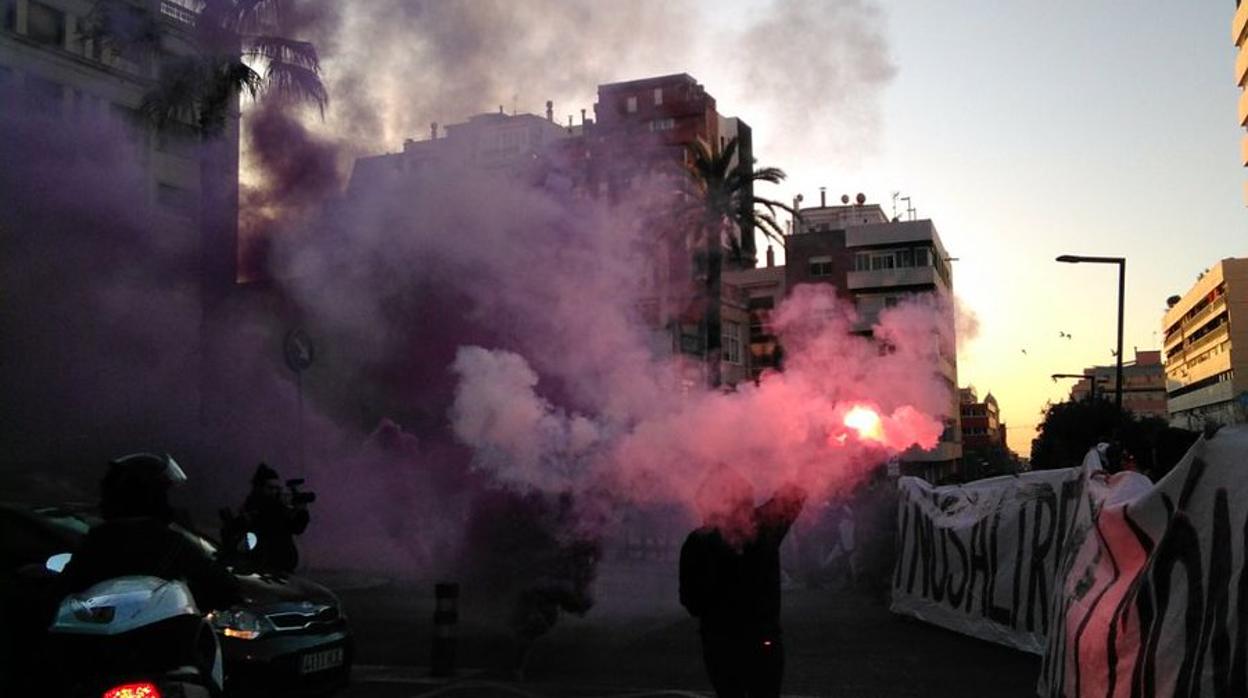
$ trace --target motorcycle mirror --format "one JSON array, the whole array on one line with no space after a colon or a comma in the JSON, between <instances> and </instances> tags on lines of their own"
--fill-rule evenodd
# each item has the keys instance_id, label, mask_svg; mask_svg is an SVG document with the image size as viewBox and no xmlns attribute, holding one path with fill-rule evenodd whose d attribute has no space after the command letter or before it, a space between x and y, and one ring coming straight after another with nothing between
<instances>
[{"instance_id":1,"label":"motorcycle mirror","mask_svg":"<svg viewBox=\"0 0 1248 698\"><path fill-rule=\"evenodd\" d=\"M255 533L248 531L245 536L245 542L247 550L251 551L255 549L258 543L258 539Z\"/></svg>"},{"instance_id":2,"label":"motorcycle mirror","mask_svg":"<svg viewBox=\"0 0 1248 698\"><path fill-rule=\"evenodd\" d=\"M67 552L53 555L46 560L45 567L47 570L58 574L62 572L68 564L72 557L72 554Z\"/></svg>"}]
</instances>

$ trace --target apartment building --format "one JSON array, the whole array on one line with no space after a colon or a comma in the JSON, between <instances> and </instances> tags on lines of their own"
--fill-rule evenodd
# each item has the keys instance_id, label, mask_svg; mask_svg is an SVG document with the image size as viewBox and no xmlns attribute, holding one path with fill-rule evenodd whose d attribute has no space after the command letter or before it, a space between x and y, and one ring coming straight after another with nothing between
<instances>
[{"instance_id":1,"label":"apartment building","mask_svg":"<svg viewBox=\"0 0 1248 698\"><path fill-rule=\"evenodd\" d=\"M914 294L951 294L953 287L949 256L931 220L890 220L879 205L866 203L860 194L857 203L829 207L822 195L819 206L799 209L797 231L787 239L785 285L789 290L801 283L826 283L836 288L838 295L853 302L859 316L855 331L869 335L881 311ZM902 455L903 470L935 481L953 473L962 454L956 354L954 345L938 347L938 364L932 368L947 381L951 401L945 431L938 446L928 451L913 450ZM950 313L948 337L954 337L953 317Z\"/></svg>"},{"instance_id":2,"label":"apartment building","mask_svg":"<svg viewBox=\"0 0 1248 698\"><path fill-rule=\"evenodd\" d=\"M1167 419L1166 375L1161 358L1161 350L1136 350L1134 360L1123 362L1123 408L1140 417ZM1080 401L1092 397L1094 381L1096 397L1100 399L1113 400L1117 390L1116 375L1116 364L1088 367L1083 370L1084 377L1072 386L1070 397L1071 401Z\"/></svg>"},{"instance_id":3,"label":"apartment building","mask_svg":"<svg viewBox=\"0 0 1248 698\"><path fill-rule=\"evenodd\" d=\"M0 89L23 98L35 117L47 120L49 128L74 128L74 121L92 118L116 118L127 124L136 159L148 174L145 196L132 204L148 212L152 225L164 235L196 240L204 246L202 259L214 267L205 272L219 290L232 285L237 277L238 113L236 104L225 132L231 157L222 163L221 184L226 190L223 200L233 209L220 215L235 224L228 232L217 226L218 237L201 240L199 134L193 123L174 121L158 130L138 112L145 94L152 88L159 66L147 56L124 56L83 34L85 23L96 3L92 0L0 0ZM198 3L193 0L132 0L159 18L163 52L173 54L193 52L190 35Z\"/></svg>"},{"instance_id":4,"label":"apartment building","mask_svg":"<svg viewBox=\"0 0 1248 698\"><path fill-rule=\"evenodd\" d=\"M993 447L1007 448L1006 425L1000 421L1000 408L994 395L989 391L981 401L974 386L959 389L962 443L964 449L968 450L985 449Z\"/></svg>"},{"instance_id":5,"label":"apartment building","mask_svg":"<svg viewBox=\"0 0 1248 698\"><path fill-rule=\"evenodd\" d=\"M1236 9L1232 18L1231 35L1232 41L1237 50L1234 68L1234 77L1241 91L1238 102L1238 124L1248 130L1248 3L1236 0ZM1241 149L1240 160L1242 165L1248 167L1248 132L1241 136ZM1248 182L1245 182L1244 198L1248 203Z\"/></svg>"},{"instance_id":6,"label":"apartment building","mask_svg":"<svg viewBox=\"0 0 1248 698\"><path fill-rule=\"evenodd\" d=\"M1180 297L1172 297L1162 322L1168 416L1173 426L1197 430L1209 423L1226 424L1245 421L1245 397L1248 387L1248 258L1227 258L1218 262L1204 272L1190 289Z\"/></svg>"}]
</instances>

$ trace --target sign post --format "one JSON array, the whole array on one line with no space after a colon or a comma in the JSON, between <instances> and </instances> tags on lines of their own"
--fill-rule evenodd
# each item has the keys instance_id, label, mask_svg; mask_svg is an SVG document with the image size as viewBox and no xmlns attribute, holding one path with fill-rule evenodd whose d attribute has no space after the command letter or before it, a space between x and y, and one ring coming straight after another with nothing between
<instances>
[{"instance_id":1,"label":"sign post","mask_svg":"<svg viewBox=\"0 0 1248 698\"><path fill-rule=\"evenodd\" d=\"M284 340L284 356L287 366L295 373L298 405L297 424L298 462L301 477L306 475L305 468L305 455L303 427L303 401L302 378L303 372L313 364L315 359L315 346L310 337L300 328L295 328L287 333Z\"/></svg>"}]
</instances>

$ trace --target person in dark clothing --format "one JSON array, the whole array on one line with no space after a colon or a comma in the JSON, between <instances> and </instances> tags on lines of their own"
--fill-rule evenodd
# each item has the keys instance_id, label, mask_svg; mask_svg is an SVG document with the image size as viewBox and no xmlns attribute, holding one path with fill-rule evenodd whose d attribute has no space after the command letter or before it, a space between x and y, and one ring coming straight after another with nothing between
<instances>
[{"instance_id":1,"label":"person in dark clothing","mask_svg":"<svg viewBox=\"0 0 1248 698\"><path fill-rule=\"evenodd\" d=\"M299 502L291 503L286 489L282 487L278 473L266 464L260 463L252 479L252 489L243 506L242 518L248 530L256 534L257 542L253 554L255 563L261 570L282 573L293 572L298 565L299 555L293 536L304 533L309 523L309 514L305 503Z\"/></svg>"},{"instance_id":2,"label":"person in dark clothing","mask_svg":"<svg viewBox=\"0 0 1248 698\"><path fill-rule=\"evenodd\" d=\"M784 660L780 621L780 545L803 507L807 493L796 485L786 485L762 506L754 507L752 486L737 472L721 466L702 486L698 497L705 524L690 534L681 549L679 594L682 605L700 621L704 659L712 686L720 698L779 696Z\"/></svg>"},{"instance_id":3,"label":"person in dark clothing","mask_svg":"<svg viewBox=\"0 0 1248 698\"><path fill-rule=\"evenodd\" d=\"M144 453L126 456L112 461L102 483L100 508L104 521L91 529L60 576L66 593L77 593L108 579L131 575L145 575L186 582L198 606L204 611L227 608L241 600L236 581L231 573L174 521L173 509L169 506L168 491L172 486L185 482L186 476L171 457Z\"/></svg>"}]
</instances>

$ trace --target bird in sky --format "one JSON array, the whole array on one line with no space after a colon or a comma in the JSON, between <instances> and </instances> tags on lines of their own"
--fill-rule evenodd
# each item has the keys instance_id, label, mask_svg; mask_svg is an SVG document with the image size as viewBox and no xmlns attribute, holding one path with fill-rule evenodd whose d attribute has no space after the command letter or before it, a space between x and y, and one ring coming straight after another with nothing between
<instances>
[{"instance_id":1,"label":"bird in sky","mask_svg":"<svg viewBox=\"0 0 1248 698\"><path fill-rule=\"evenodd\" d=\"M1073 337L1072 335L1063 331L1059 331L1059 337L1068 339L1072 339Z\"/></svg>"},{"instance_id":2,"label":"bird in sky","mask_svg":"<svg viewBox=\"0 0 1248 698\"><path fill-rule=\"evenodd\" d=\"M1027 353L1026 349L1021 349L1022 354L1027 355Z\"/></svg>"}]
</instances>

